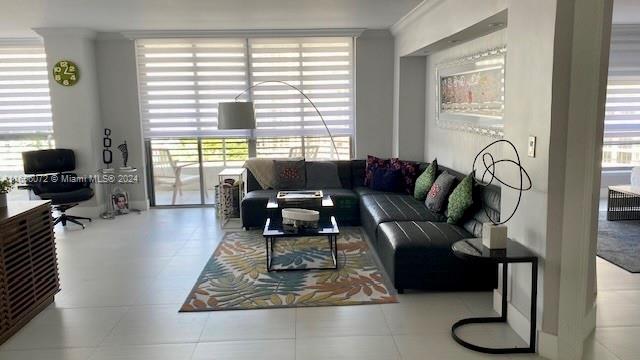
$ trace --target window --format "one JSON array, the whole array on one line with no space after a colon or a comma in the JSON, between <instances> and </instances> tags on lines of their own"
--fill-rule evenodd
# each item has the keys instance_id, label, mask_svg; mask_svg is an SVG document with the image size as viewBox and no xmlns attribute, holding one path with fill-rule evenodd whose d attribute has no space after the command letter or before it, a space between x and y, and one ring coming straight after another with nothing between
<instances>
[{"instance_id":1,"label":"window","mask_svg":"<svg viewBox=\"0 0 640 360\"><path fill-rule=\"evenodd\" d=\"M619 167L640 166L640 75L614 78L610 78L607 87L607 97L605 117L605 127L603 161L603 167Z\"/></svg>"},{"instance_id":2,"label":"window","mask_svg":"<svg viewBox=\"0 0 640 360\"><path fill-rule=\"evenodd\" d=\"M53 132L46 57L42 44L36 41L0 42L0 175L13 176L22 174L22 152L39 149L52 148L54 144L51 136Z\"/></svg>"},{"instance_id":3,"label":"window","mask_svg":"<svg viewBox=\"0 0 640 360\"><path fill-rule=\"evenodd\" d=\"M309 101L289 85L299 88L317 105L334 137L340 160L350 159L354 131L353 100L353 39L348 37L304 38L299 38L205 39L146 39L136 41L139 90L143 128L154 172L153 187L156 203L165 205L206 203L213 201L211 181L224 166L239 166L253 153L260 157L304 156L309 159L335 159L335 152L322 121ZM239 100L254 100L256 111L256 130L217 131L217 106L219 102L231 101L247 87L258 85L242 95ZM255 142L247 140L253 135Z\"/></svg>"},{"instance_id":4,"label":"window","mask_svg":"<svg viewBox=\"0 0 640 360\"><path fill-rule=\"evenodd\" d=\"M604 168L627 168L633 166L640 166L640 32L636 29L615 26L612 30L612 37L606 103L603 155L602 164Z\"/></svg>"},{"instance_id":5,"label":"window","mask_svg":"<svg viewBox=\"0 0 640 360\"><path fill-rule=\"evenodd\" d=\"M222 132L217 130L217 103L224 101L231 101L250 85L257 85L240 98L254 101L256 109L256 138L264 144L271 142L281 147L294 137L289 150L283 153L296 152L295 148L302 148L304 142L315 142L310 146L319 148L318 158L329 158L333 156L332 144L326 141L327 132L316 111L306 98L288 85L298 87L317 105L333 136L350 138L353 134L353 39L344 37L302 38L214 39L158 39L137 41L139 84L143 126L145 138L170 138L249 137L251 132L243 130ZM340 150L342 160L350 157L350 140L340 144L347 147Z\"/></svg>"}]
</instances>

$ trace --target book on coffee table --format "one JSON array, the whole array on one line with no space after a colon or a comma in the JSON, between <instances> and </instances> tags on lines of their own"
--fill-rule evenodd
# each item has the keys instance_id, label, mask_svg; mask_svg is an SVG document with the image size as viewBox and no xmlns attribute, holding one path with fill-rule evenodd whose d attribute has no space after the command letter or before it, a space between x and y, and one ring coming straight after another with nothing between
<instances>
[{"instance_id":1,"label":"book on coffee table","mask_svg":"<svg viewBox=\"0 0 640 360\"><path fill-rule=\"evenodd\" d=\"M280 191L277 193L276 200L280 207L304 207L304 205L312 207L318 207L322 206L323 194L322 190L307 190L303 191Z\"/></svg>"}]
</instances>

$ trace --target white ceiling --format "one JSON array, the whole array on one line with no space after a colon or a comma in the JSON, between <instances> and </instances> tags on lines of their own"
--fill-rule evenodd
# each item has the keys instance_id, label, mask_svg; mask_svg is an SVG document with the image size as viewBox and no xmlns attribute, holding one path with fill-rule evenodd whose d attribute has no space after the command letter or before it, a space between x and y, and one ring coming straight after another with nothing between
<instances>
[{"instance_id":1,"label":"white ceiling","mask_svg":"<svg viewBox=\"0 0 640 360\"><path fill-rule=\"evenodd\" d=\"M613 23L616 24L640 24L640 0L614 0Z\"/></svg>"},{"instance_id":2,"label":"white ceiling","mask_svg":"<svg viewBox=\"0 0 640 360\"><path fill-rule=\"evenodd\" d=\"M2 0L0 19L0 37L12 37L33 36L32 28L43 27L85 27L101 31L144 30L219 30L345 28L387 28L415 7L422 0Z\"/></svg>"},{"instance_id":3,"label":"white ceiling","mask_svg":"<svg viewBox=\"0 0 640 360\"><path fill-rule=\"evenodd\" d=\"M347 28L388 28L422 1L420 0L1 0L0 25L0 38L34 36L30 29L40 27L84 27L102 31L147 30L221 30ZM626 24L633 23L640 24L640 0L614 0L614 23Z\"/></svg>"}]
</instances>

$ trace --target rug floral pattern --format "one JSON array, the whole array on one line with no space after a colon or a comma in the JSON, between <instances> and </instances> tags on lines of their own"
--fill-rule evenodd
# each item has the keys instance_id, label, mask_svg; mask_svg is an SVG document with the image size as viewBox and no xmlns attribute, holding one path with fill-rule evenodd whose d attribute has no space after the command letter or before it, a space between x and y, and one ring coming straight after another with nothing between
<instances>
[{"instance_id":1,"label":"rug floral pattern","mask_svg":"<svg viewBox=\"0 0 640 360\"><path fill-rule=\"evenodd\" d=\"M355 228L344 228L338 238L338 270L297 271L289 272L267 272L266 267L265 241L260 232L256 231L231 232L227 233L202 272L196 284L180 310L184 312L271 308L371 304L390 303L397 302L396 296L389 291L388 282L371 256L367 243L359 229ZM299 238L278 239L275 244L273 267L315 267L332 265L327 237L305 237Z\"/></svg>"}]
</instances>

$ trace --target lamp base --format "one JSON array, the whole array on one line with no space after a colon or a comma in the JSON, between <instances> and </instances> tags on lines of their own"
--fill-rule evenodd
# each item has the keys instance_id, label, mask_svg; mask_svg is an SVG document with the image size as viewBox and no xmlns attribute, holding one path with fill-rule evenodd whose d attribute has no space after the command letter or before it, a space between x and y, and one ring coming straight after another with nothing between
<instances>
[{"instance_id":1,"label":"lamp base","mask_svg":"<svg viewBox=\"0 0 640 360\"><path fill-rule=\"evenodd\" d=\"M508 229L506 225L495 225L491 223L483 223L482 241L484 246L490 249L502 249L506 248L507 243L507 239Z\"/></svg>"}]
</instances>

